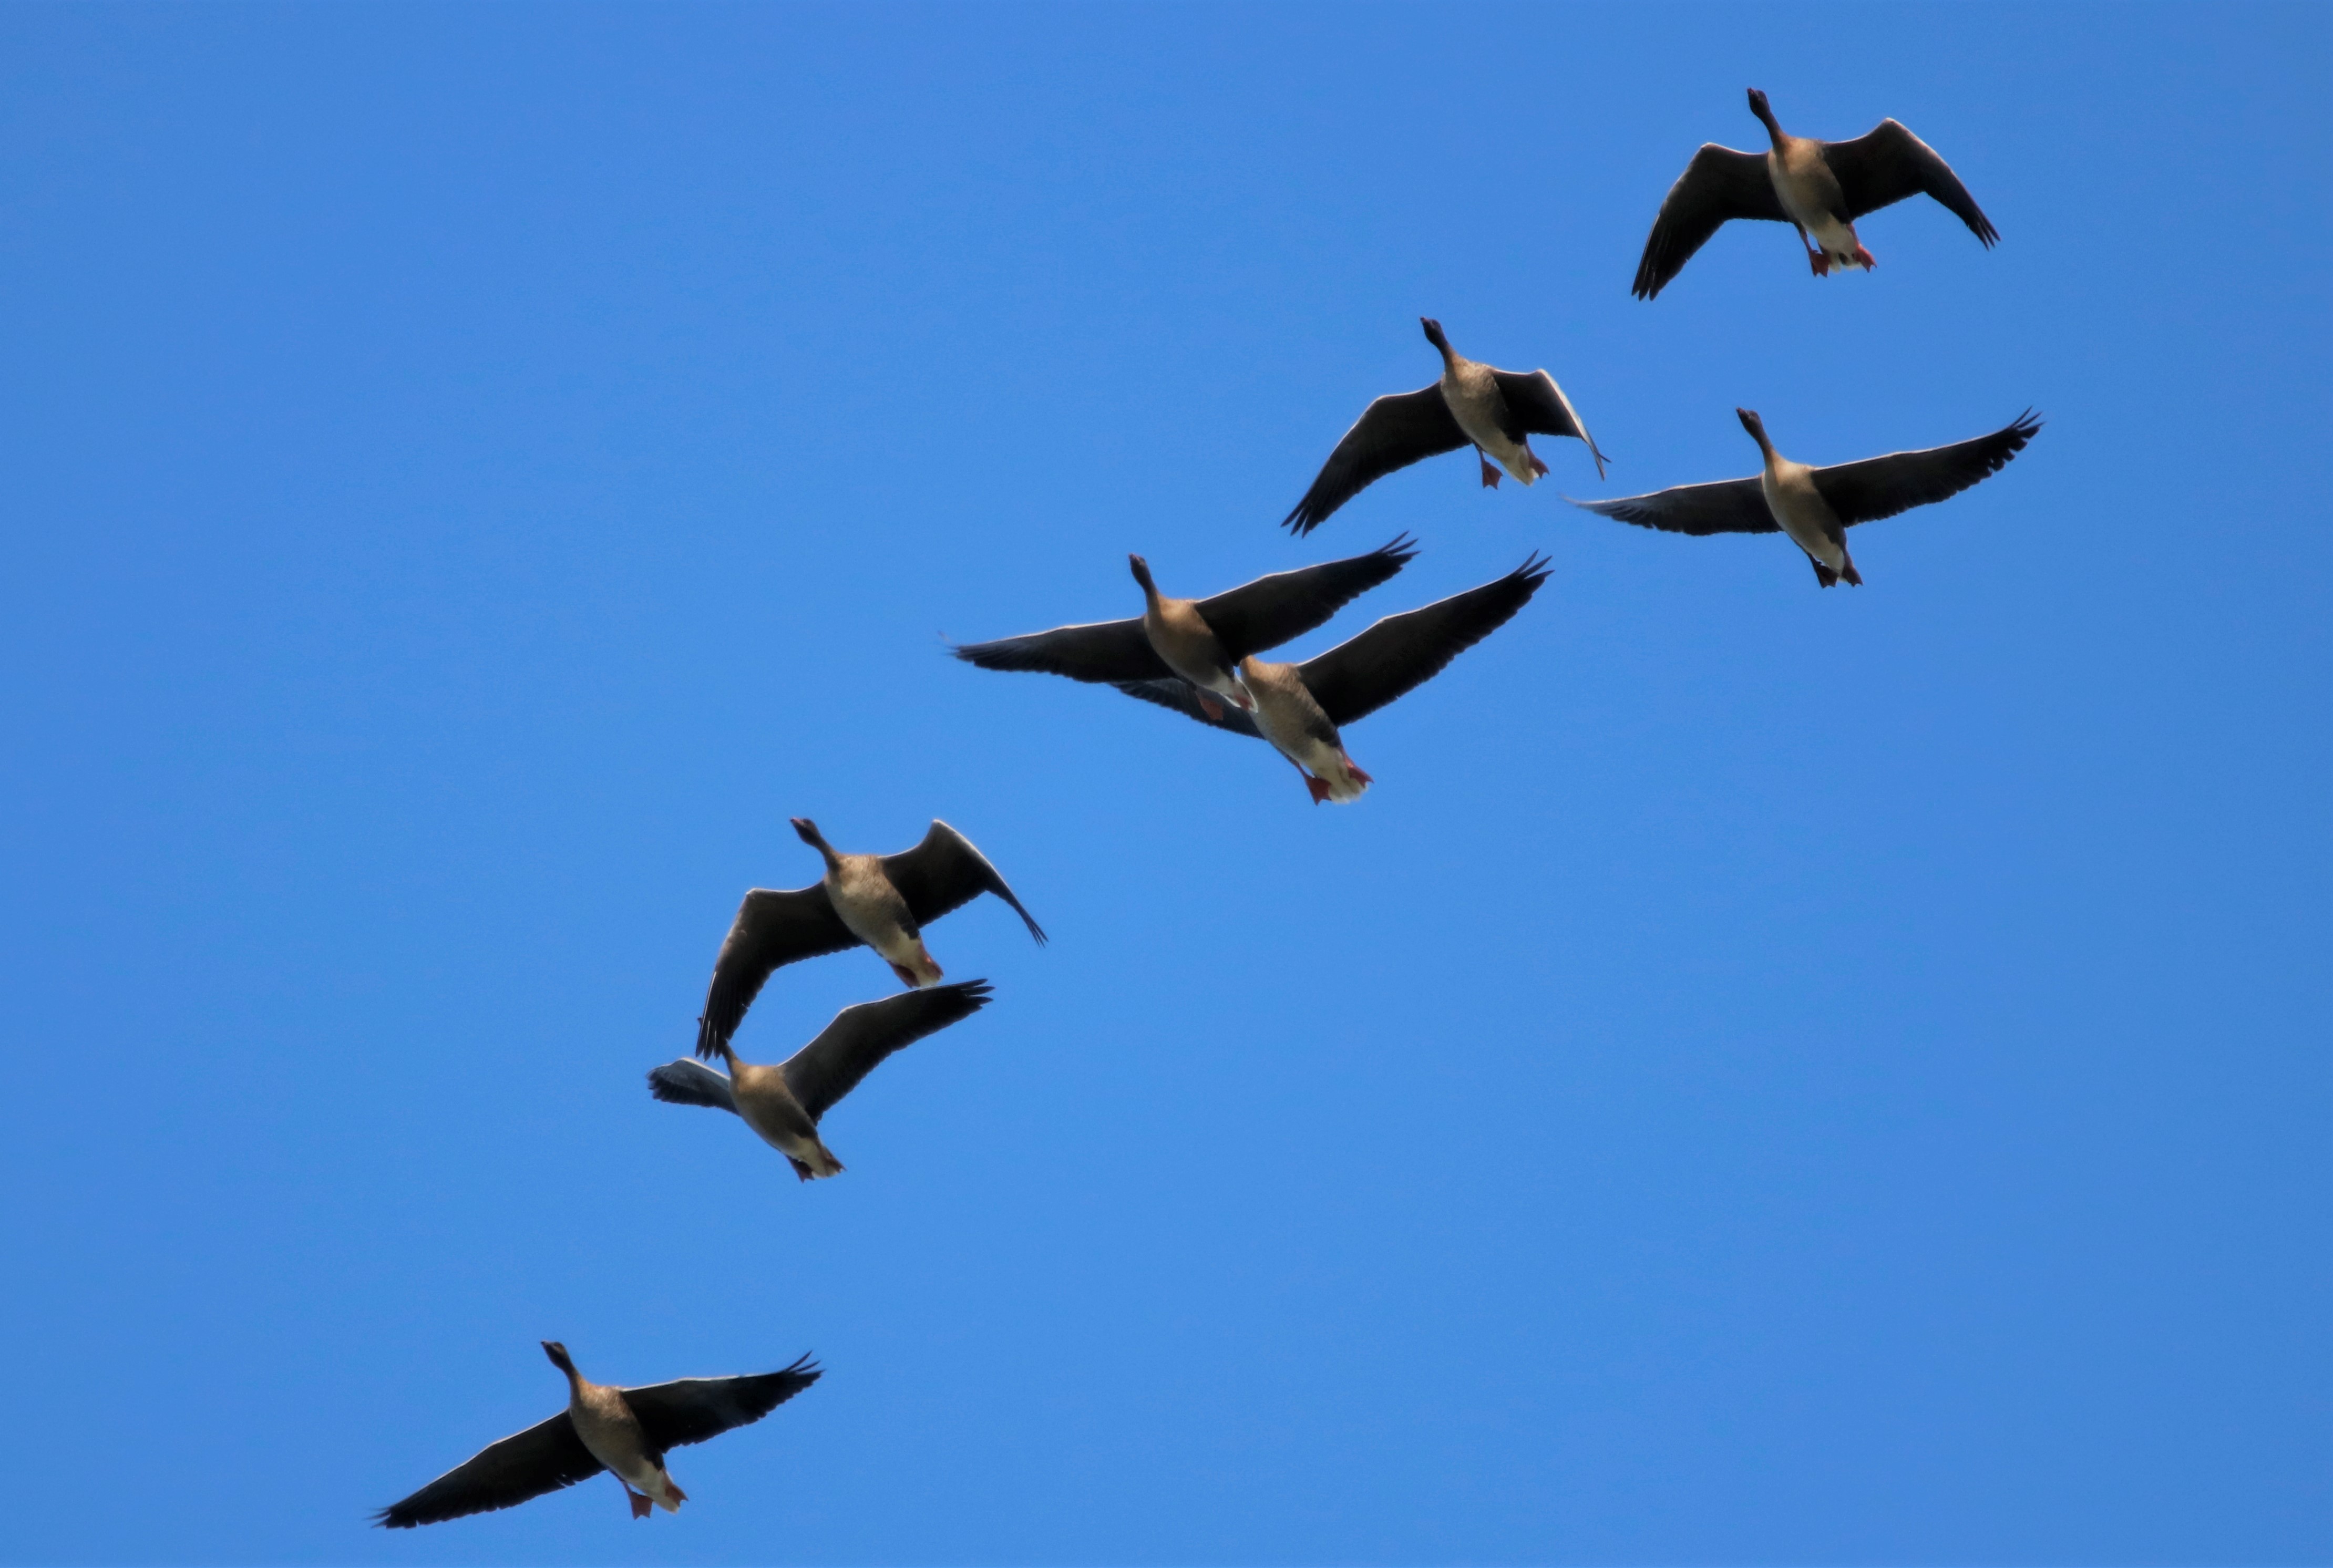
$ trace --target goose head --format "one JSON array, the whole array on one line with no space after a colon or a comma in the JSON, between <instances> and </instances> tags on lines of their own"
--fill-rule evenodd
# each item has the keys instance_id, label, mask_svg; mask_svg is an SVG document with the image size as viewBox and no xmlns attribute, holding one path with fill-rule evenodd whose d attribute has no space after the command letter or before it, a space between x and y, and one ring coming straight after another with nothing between
<instances>
[{"instance_id":1,"label":"goose head","mask_svg":"<svg viewBox=\"0 0 2333 1568\"><path fill-rule=\"evenodd\" d=\"M563 1372L571 1377L578 1375L565 1346L561 1342L544 1341L541 1344L550 1361Z\"/></svg>"},{"instance_id":2,"label":"goose head","mask_svg":"<svg viewBox=\"0 0 2333 1568\"><path fill-rule=\"evenodd\" d=\"M1751 112L1765 125L1771 137L1779 140L1784 134L1772 112L1766 94L1762 90L1752 88L1748 90L1748 102Z\"/></svg>"},{"instance_id":3,"label":"goose head","mask_svg":"<svg viewBox=\"0 0 2333 1568\"><path fill-rule=\"evenodd\" d=\"M1145 559L1140 554L1129 554L1128 559L1131 574L1143 589L1147 597L1157 598L1157 591L1151 572Z\"/></svg>"},{"instance_id":4,"label":"goose head","mask_svg":"<svg viewBox=\"0 0 2333 1568\"><path fill-rule=\"evenodd\" d=\"M1421 317L1420 321L1426 337L1446 359L1454 354L1439 320L1434 318Z\"/></svg>"},{"instance_id":5,"label":"goose head","mask_svg":"<svg viewBox=\"0 0 2333 1568\"><path fill-rule=\"evenodd\" d=\"M1761 416L1756 411L1737 407L1737 416L1744 428L1759 445L1762 452L1771 453L1772 448Z\"/></svg>"},{"instance_id":6,"label":"goose head","mask_svg":"<svg viewBox=\"0 0 2333 1568\"><path fill-rule=\"evenodd\" d=\"M789 821L798 836L804 843L816 849L825 857L830 860L834 853L813 821L803 817L792 817Z\"/></svg>"}]
</instances>

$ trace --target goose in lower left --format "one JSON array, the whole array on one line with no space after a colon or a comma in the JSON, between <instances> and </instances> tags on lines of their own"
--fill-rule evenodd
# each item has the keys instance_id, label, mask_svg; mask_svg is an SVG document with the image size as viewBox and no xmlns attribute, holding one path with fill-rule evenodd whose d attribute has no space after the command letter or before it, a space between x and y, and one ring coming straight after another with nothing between
<instances>
[{"instance_id":1,"label":"goose in lower left","mask_svg":"<svg viewBox=\"0 0 2333 1568\"><path fill-rule=\"evenodd\" d=\"M675 1513L686 1497L664 1466L667 1451L757 1421L822 1375L807 1355L776 1372L680 1381L634 1388L596 1384L581 1376L562 1343L542 1342L543 1352L569 1380L570 1398L567 1410L485 1448L467 1461L377 1515L374 1523L387 1528L408 1528L515 1506L610 1469L623 1487L633 1518L646 1517L656 1506Z\"/></svg>"}]
</instances>

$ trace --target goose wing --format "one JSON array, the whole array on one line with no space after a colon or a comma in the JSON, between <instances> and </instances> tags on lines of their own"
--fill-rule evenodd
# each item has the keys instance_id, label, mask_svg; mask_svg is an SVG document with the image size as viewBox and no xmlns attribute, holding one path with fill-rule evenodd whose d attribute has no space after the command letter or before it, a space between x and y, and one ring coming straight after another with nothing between
<instances>
[{"instance_id":1,"label":"goose wing","mask_svg":"<svg viewBox=\"0 0 2333 1568\"><path fill-rule=\"evenodd\" d=\"M1374 400L1337 445L1303 498L1282 521L1299 535L1310 532L1359 492L1383 476L1427 457L1463 447L1469 443L1441 394L1439 381L1416 392L1383 396Z\"/></svg>"},{"instance_id":2,"label":"goose wing","mask_svg":"<svg viewBox=\"0 0 2333 1568\"><path fill-rule=\"evenodd\" d=\"M709 1057L715 1053L715 1043L729 1040L769 976L784 964L847 949L859 943L836 913L821 884L793 891L754 890L747 892L718 954L700 1023L696 1054Z\"/></svg>"},{"instance_id":3,"label":"goose wing","mask_svg":"<svg viewBox=\"0 0 2333 1568\"><path fill-rule=\"evenodd\" d=\"M1631 291L1637 298L1655 298L1723 223L1735 218L1789 221L1772 186L1765 155L1704 143L1665 197L1645 247Z\"/></svg>"},{"instance_id":4,"label":"goose wing","mask_svg":"<svg viewBox=\"0 0 2333 1568\"><path fill-rule=\"evenodd\" d=\"M1583 501L1567 497L1574 506L1642 527L1702 536L1730 532L1771 532L1779 530L1764 500L1760 479L1755 477L1678 487L1642 495L1602 501Z\"/></svg>"},{"instance_id":5,"label":"goose wing","mask_svg":"<svg viewBox=\"0 0 2333 1568\"><path fill-rule=\"evenodd\" d=\"M767 1373L708 1379L686 1379L619 1391L639 1422L649 1447L660 1454L677 1447L705 1441L730 1429L756 1421L818 1380L821 1372L806 1354L785 1369Z\"/></svg>"},{"instance_id":6,"label":"goose wing","mask_svg":"<svg viewBox=\"0 0 2333 1568\"><path fill-rule=\"evenodd\" d=\"M1544 559L1535 556L1505 577L1409 612L1385 617L1352 639L1298 666L1301 677L1330 720L1341 728L1390 703L1436 674L1458 655L1506 622L1534 596L1551 569Z\"/></svg>"},{"instance_id":7,"label":"goose wing","mask_svg":"<svg viewBox=\"0 0 2333 1568\"><path fill-rule=\"evenodd\" d=\"M477 1513L509 1507L590 1477L603 1468L578 1437L565 1410L551 1418L490 1445L466 1461L376 1515L374 1523L386 1528L410 1528Z\"/></svg>"},{"instance_id":8,"label":"goose wing","mask_svg":"<svg viewBox=\"0 0 2333 1568\"><path fill-rule=\"evenodd\" d=\"M653 1098L665 1103L723 1109L735 1114L737 1110L729 1077L694 1059L684 1057L651 1069L647 1076Z\"/></svg>"},{"instance_id":9,"label":"goose wing","mask_svg":"<svg viewBox=\"0 0 2333 1568\"><path fill-rule=\"evenodd\" d=\"M1139 617L1118 621L1067 626L1042 632L955 647L955 656L983 668L1005 671L1031 671L1053 674L1085 682L1118 682L1163 676L1171 673L1151 646Z\"/></svg>"},{"instance_id":10,"label":"goose wing","mask_svg":"<svg viewBox=\"0 0 2333 1568\"><path fill-rule=\"evenodd\" d=\"M1998 241L1998 234L1949 165L1931 148L1897 121L1888 119L1862 138L1824 145L1824 158L1839 184L1850 221L1916 194L1926 194L1953 212L1988 249Z\"/></svg>"},{"instance_id":11,"label":"goose wing","mask_svg":"<svg viewBox=\"0 0 2333 1568\"><path fill-rule=\"evenodd\" d=\"M1529 433L1578 438L1589 447L1601 480L1607 461L1562 389L1544 369L1523 373L1495 369L1492 370L1513 426L1505 433L1515 440Z\"/></svg>"},{"instance_id":12,"label":"goose wing","mask_svg":"<svg viewBox=\"0 0 2333 1568\"><path fill-rule=\"evenodd\" d=\"M789 1091L814 1122L855 1087L879 1063L898 1050L959 1021L983 1008L992 997L992 988L983 980L914 990L842 1009L821 1034L783 1064L782 1070Z\"/></svg>"},{"instance_id":13,"label":"goose wing","mask_svg":"<svg viewBox=\"0 0 2333 1568\"><path fill-rule=\"evenodd\" d=\"M884 872L905 900L918 927L927 924L985 892L997 895L1021 915L1033 938L1042 945L1048 938L994 866L969 840L943 821L935 819L923 840L910 850L882 857Z\"/></svg>"},{"instance_id":14,"label":"goose wing","mask_svg":"<svg viewBox=\"0 0 2333 1568\"><path fill-rule=\"evenodd\" d=\"M1219 716L1211 717L1199 703L1197 691L1179 677L1162 680L1121 684L1118 689L1127 694L1182 713L1204 724L1262 740L1262 733L1250 716L1235 707L1218 703Z\"/></svg>"},{"instance_id":15,"label":"goose wing","mask_svg":"<svg viewBox=\"0 0 2333 1568\"><path fill-rule=\"evenodd\" d=\"M1406 534L1367 554L1271 575L1200 602L1195 607L1234 664L1248 655L1272 648L1320 626L1357 596L1387 581L1400 571L1417 553L1414 541ZM1159 678L1170 674L1162 666L1153 674L1121 676L1121 682Z\"/></svg>"},{"instance_id":16,"label":"goose wing","mask_svg":"<svg viewBox=\"0 0 2333 1568\"><path fill-rule=\"evenodd\" d=\"M2031 438L2042 423L2029 410L2011 424L1985 436L1936 448L1898 453L1811 471L1812 481L1844 526L1888 517L1911 508L1943 501L2000 471Z\"/></svg>"}]
</instances>

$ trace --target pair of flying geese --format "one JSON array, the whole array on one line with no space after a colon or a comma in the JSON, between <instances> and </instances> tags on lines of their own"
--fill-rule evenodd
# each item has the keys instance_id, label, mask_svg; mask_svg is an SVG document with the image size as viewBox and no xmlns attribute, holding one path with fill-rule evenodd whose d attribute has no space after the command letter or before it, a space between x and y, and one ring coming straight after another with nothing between
<instances>
[{"instance_id":1,"label":"pair of flying geese","mask_svg":"<svg viewBox=\"0 0 2333 1568\"><path fill-rule=\"evenodd\" d=\"M916 847L888 856L839 854L807 818L792 825L825 864L821 881L800 890L748 892L718 954L696 1047L728 1072L684 1057L648 1074L656 1099L733 1112L808 1181L843 1171L819 1133L821 1117L888 1056L981 1009L992 993L985 980L946 985L923 939L923 927L986 892L1009 904L1041 945L1046 936L995 868L961 833L937 820ZM1270 663L1256 656L1323 625L1355 597L1395 577L1416 553L1406 536L1368 554L1269 576L1203 600L1162 596L1143 557L1128 558L1145 600L1142 616L961 646L956 655L984 669L1044 672L1105 684L1214 726L1265 740L1296 765L1314 802L1355 800L1373 780L1346 753L1340 728L1406 694L1521 610L1548 575L1539 557L1490 583L1377 624L1303 664ZM1632 287L1637 298L1655 298L1723 224L1735 218L1791 223L1815 274L1875 265L1854 220L1917 193L1934 196L1990 248L1997 233L1943 158L1893 119L1853 141L1831 143L1785 134L1760 90L1748 101L1771 138L1762 154L1704 145L1662 203ZM490 1447L377 1515L377 1524L403 1528L513 1506L609 1470L618 1477L634 1518L686 1500L666 1469L665 1452L757 1420L821 1375L807 1356L777 1372L623 1388L584 1380L562 1343L542 1343L571 1390L567 1409ZM1759 475L1576 505L1633 524L1686 534L1783 531L1808 555L1821 587L1862 581L1846 546L1845 528L1943 500L1999 471L2040 428L2031 414L1974 440L1817 469L1781 456L1754 410L1735 410L1763 457ZM1301 536L1385 474L1447 451L1475 447L1483 486L1496 488L1502 470L1527 486L1549 470L1529 446L1533 434L1581 440L1602 475L1607 460L1560 387L1547 372L1512 373L1459 356L1436 320L1422 320L1444 370L1426 388L1377 398L1339 442L1284 524ZM744 1062L729 1043L757 992L780 966L861 945L876 950L909 990L842 1010L819 1036L780 1066Z\"/></svg>"}]
</instances>

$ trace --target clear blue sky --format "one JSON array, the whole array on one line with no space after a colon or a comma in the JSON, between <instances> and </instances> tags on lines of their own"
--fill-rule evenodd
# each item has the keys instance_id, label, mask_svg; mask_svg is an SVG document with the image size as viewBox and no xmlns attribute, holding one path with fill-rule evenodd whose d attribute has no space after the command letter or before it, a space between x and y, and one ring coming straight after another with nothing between
<instances>
[{"instance_id":1,"label":"clear blue sky","mask_svg":"<svg viewBox=\"0 0 2333 1568\"><path fill-rule=\"evenodd\" d=\"M7 1561L139 1563L2321 1563L2333 1554L2333 1076L2328 1070L2328 41L2326 8L880 9L16 6L0 13L0 454L6 539L0 796L12 1090L0 1114ZM737 1123L650 1102L641 1073L686 1049L714 953L743 889L811 880L792 813L857 849L902 848L941 815L991 853L1055 939L1043 951L993 902L934 928L942 963L998 988L990 1011L887 1065L827 1122L848 1176L805 1189ZM1378 786L1358 807L1315 808L1269 751L1096 689L969 670L942 645L1131 611L1130 549L1186 593L1374 546L1409 529L1422 557L1298 654L1548 551L1554 575L1523 616L1416 696L1348 731ZM509 1513L391 1537L367 1513L561 1401L542 1337L617 1382L825 1360L828 1380L762 1425L675 1458L690 1507L634 1525L606 1480ZM1893 114L1951 158L2004 237L1990 253L1933 203L1868 219L1878 272L1816 283L1783 229L1726 232L1652 305L1627 289L1657 201L1701 141L1758 146L1751 84L1800 132L1846 138ZM1858 531L1866 588L1823 593L1785 540L1654 536L1560 503L1752 472L1737 403L1813 463L1973 436L2035 406L2050 424L2006 473L1953 502ZM1544 443L1551 483L1485 494L1455 456L1380 483L1301 543L1274 527L1366 398L1431 378L1421 312L1480 358L1558 375L1616 463L1601 487L1575 444ZM893 982L864 952L785 971L738 1038L767 1060Z\"/></svg>"}]
</instances>

